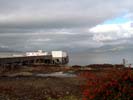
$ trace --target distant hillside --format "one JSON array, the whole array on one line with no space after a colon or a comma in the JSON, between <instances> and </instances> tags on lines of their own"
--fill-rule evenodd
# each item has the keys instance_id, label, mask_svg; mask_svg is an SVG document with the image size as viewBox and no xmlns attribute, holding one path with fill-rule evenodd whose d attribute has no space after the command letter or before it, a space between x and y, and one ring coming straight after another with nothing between
<instances>
[{"instance_id":1,"label":"distant hillside","mask_svg":"<svg viewBox=\"0 0 133 100\"><path fill-rule=\"evenodd\" d=\"M133 44L121 44L119 45L108 45L97 48L92 48L88 50L91 52L126 52L124 51L128 52L133 50Z\"/></svg>"}]
</instances>

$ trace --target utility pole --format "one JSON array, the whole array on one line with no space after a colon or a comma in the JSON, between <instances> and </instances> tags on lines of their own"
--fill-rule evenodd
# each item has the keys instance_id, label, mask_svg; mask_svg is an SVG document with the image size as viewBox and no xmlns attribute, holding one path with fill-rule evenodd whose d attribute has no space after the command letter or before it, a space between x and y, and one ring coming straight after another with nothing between
<instances>
[{"instance_id":1,"label":"utility pole","mask_svg":"<svg viewBox=\"0 0 133 100\"><path fill-rule=\"evenodd\" d=\"M123 65L125 68L126 62L126 61L123 57Z\"/></svg>"}]
</instances>

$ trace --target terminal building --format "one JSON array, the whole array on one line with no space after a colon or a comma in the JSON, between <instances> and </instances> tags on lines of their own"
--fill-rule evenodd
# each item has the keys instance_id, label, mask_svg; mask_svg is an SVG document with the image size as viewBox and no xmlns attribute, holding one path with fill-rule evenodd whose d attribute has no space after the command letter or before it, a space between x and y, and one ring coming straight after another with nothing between
<instances>
[{"instance_id":1,"label":"terminal building","mask_svg":"<svg viewBox=\"0 0 133 100\"><path fill-rule=\"evenodd\" d=\"M44 52L41 50L36 51L38 52L27 52L23 54L14 54L11 56L0 57L0 66L25 66L25 65L29 66L32 65L30 66L35 65L63 65L68 64L69 60L68 54L66 52L62 51L53 51L49 53L50 52Z\"/></svg>"}]
</instances>

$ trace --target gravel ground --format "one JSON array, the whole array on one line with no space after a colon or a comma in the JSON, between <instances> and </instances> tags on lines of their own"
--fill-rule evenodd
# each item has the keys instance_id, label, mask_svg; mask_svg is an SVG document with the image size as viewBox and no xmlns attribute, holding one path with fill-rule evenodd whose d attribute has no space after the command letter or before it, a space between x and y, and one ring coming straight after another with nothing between
<instances>
[{"instance_id":1,"label":"gravel ground","mask_svg":"<svg viewBox=\"0 0 133 100\"><path fill-rule=\"evenodd\" d=\"M8 77L1 77L0 80L0 100L47 100L48 97L57 98L68 96L72 95L77 97L80 98L81 98L81 87L80 87L83 81L79 78L68 78L48 77L43 78L41 77Z\"/></svg>"}]
</instances>

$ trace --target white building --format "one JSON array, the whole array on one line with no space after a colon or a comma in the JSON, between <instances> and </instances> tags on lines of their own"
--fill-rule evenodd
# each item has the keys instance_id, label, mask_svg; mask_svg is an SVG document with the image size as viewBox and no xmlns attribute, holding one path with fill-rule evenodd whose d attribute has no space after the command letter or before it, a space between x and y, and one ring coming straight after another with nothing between
<instances>
[{"instance_id":1,"label":"white building","mask_svg":"<svg viewBox=\"0 0 133 100\"><path fill-rule=\"evenodd\" d=\"M68 56L66 52L60 51L52 51L52 57L56 57L54 58L58 57L56 58L61 57L67 57Z\"/></svg>"},{"instance_id":2,"label":"white building","mask_svg":"<svg viewBox=\"0 0 133 100\"><path fill-rule=\"evenodd\" d=\"M66 52L60 51L54 51L50 52L52 53L53 64L64 64L68 63L69 59L68 58L68 54Z\"/></svg>"},{"instance_id":3,"label":"white building","mask_svg":"<svg viewBox=\"0 0 133 100\"><path fill-rule=\"evenodd\" d=\"M36 51L38 52L26 52L26 56L44 56L51 55L52 57L51 62L52 60L52 64L67 64L69 61L68 54L66 52L60 51L52 51L50 55L48 52L44 52L41 50Z\"/></svg>"}]
</instances>

